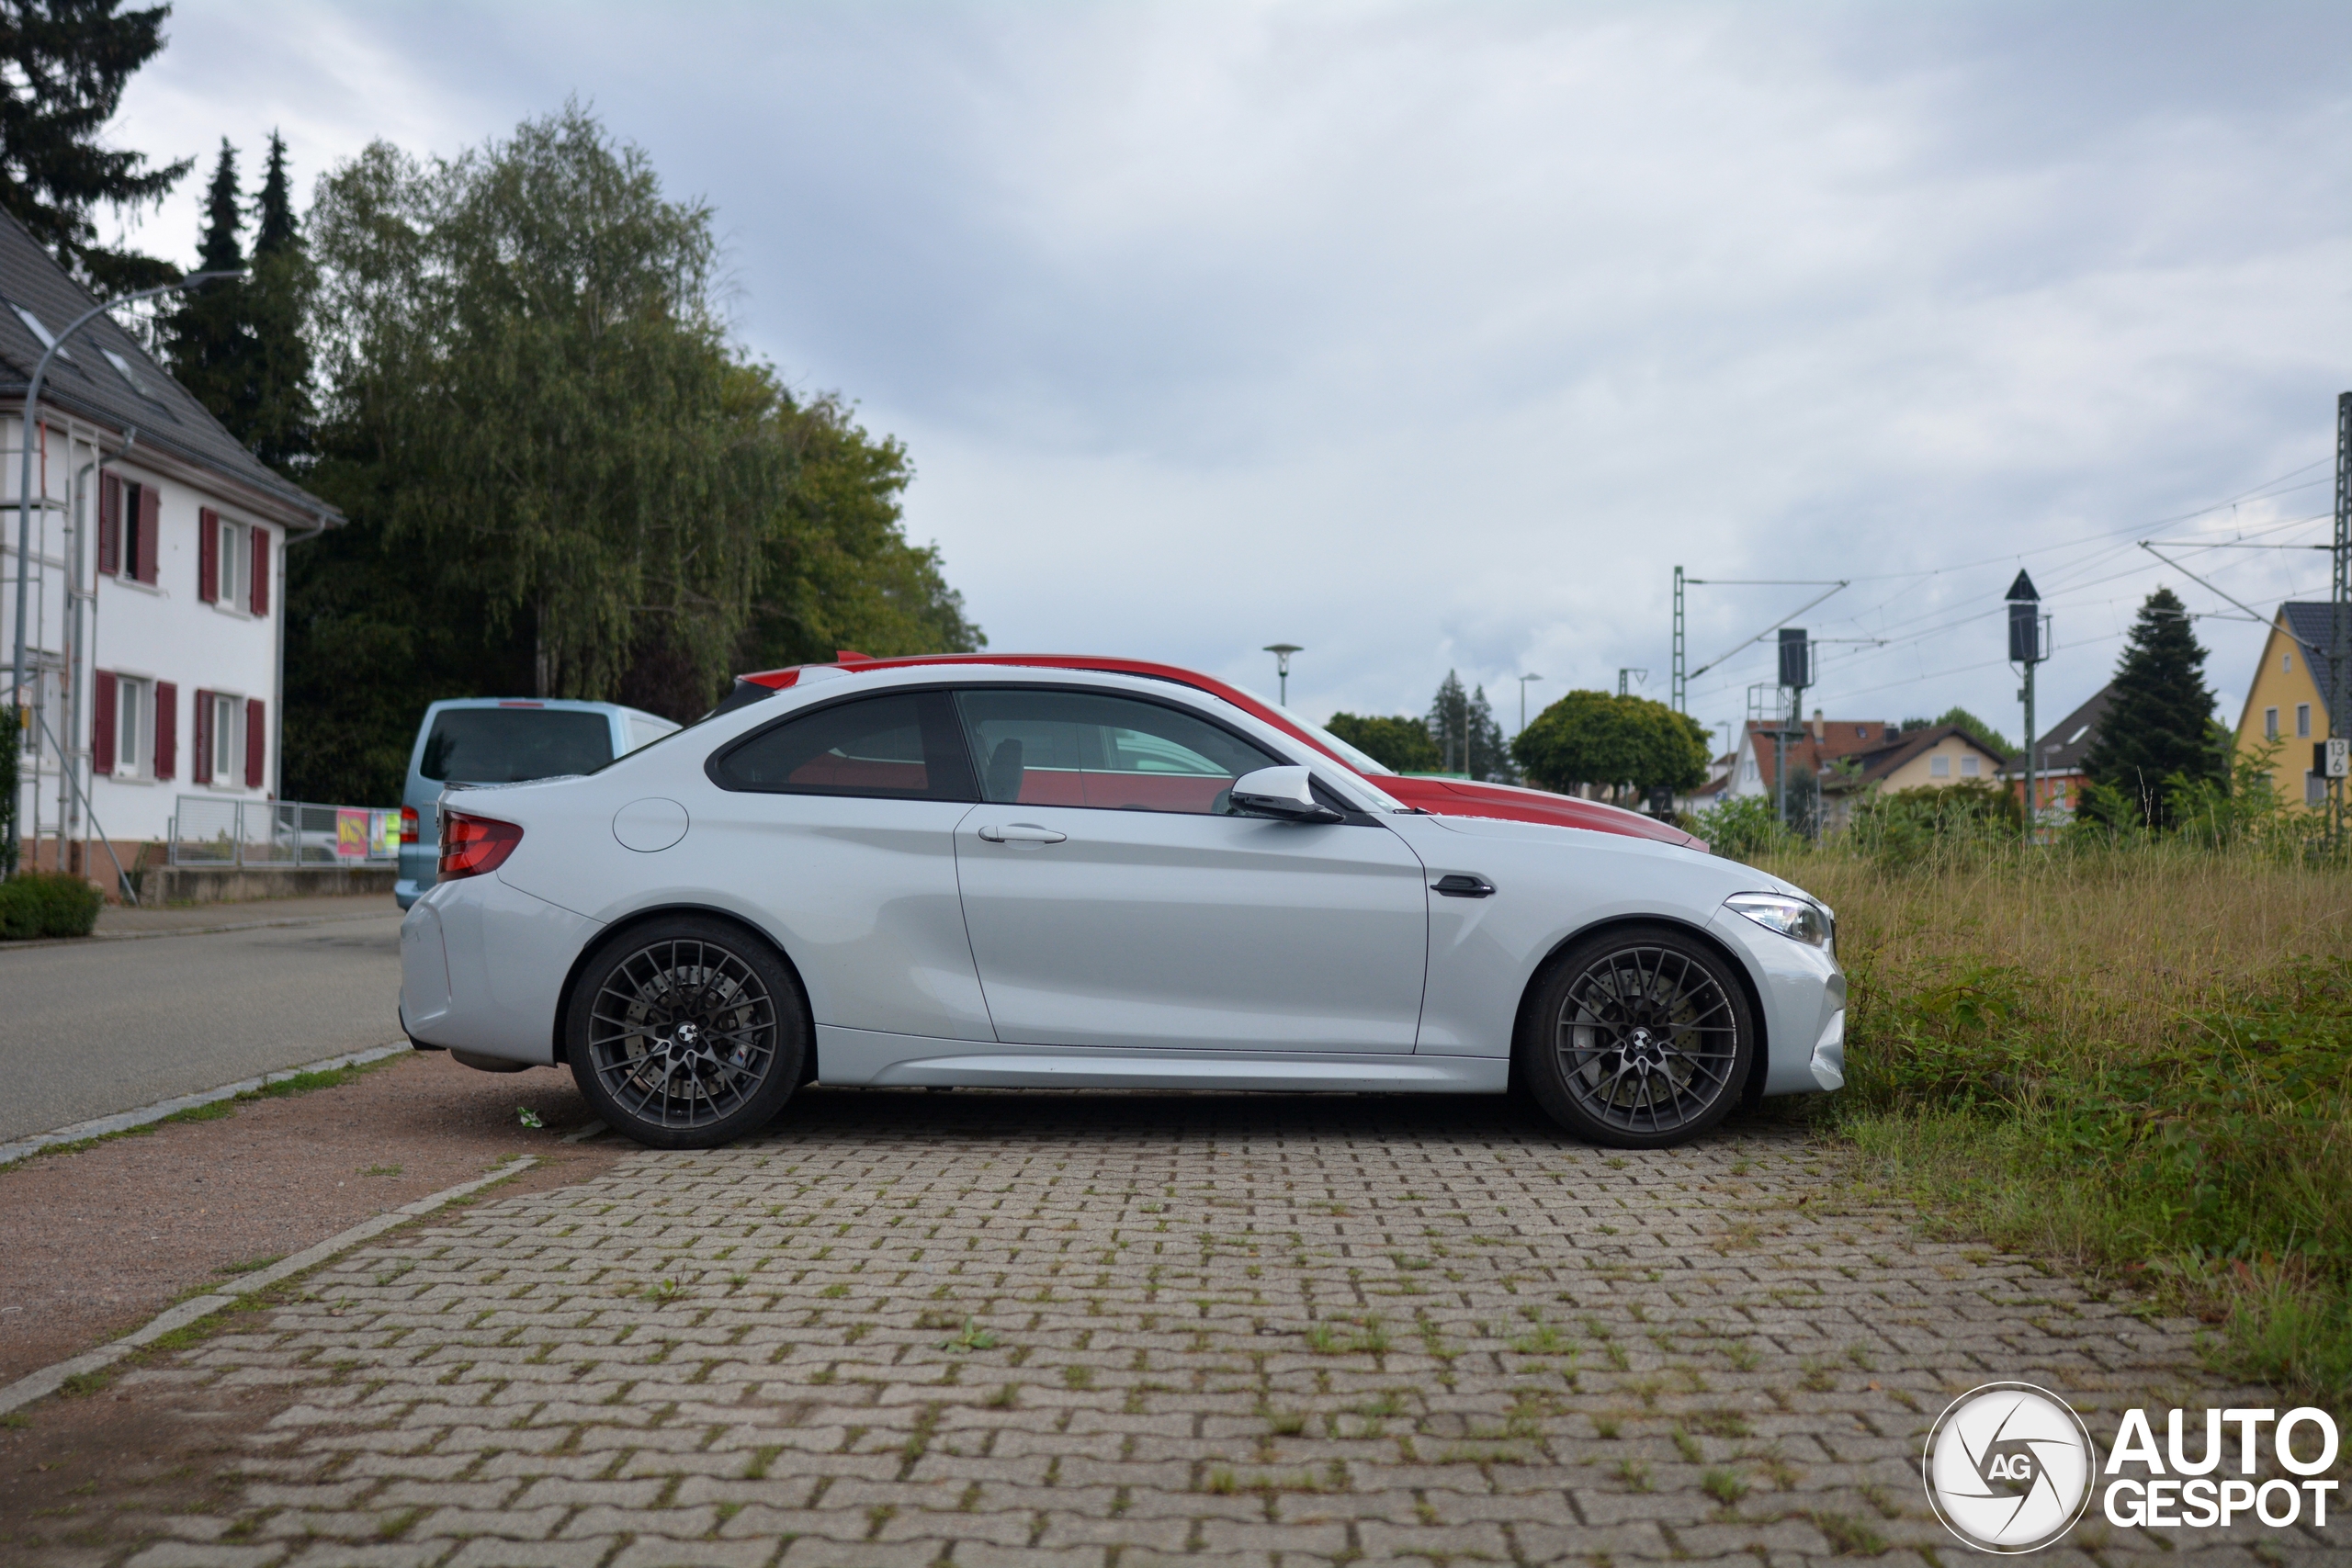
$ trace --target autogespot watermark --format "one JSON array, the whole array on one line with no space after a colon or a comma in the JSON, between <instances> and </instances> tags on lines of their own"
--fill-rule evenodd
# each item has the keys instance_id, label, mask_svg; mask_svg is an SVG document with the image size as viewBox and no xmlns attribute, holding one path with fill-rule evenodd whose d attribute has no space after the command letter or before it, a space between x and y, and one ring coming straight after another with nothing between
<instances>
[{"instance_id":1,"label":"autogespot watermark","mask_svg":"<svg viewBox=\"0 0 2352 1568\"><path fill-rule=\"evenodd\" d=\"M1964 1543L1993 1553L2031 1552L2055 1543L2081 1519L2097 1492L2105 1518L2116 1526L2196 1529L2229 1527L2250 1517L2267 1528L2326 1527L2336 1480L2321 1478L2336 1464L2340 1444L2334 1418L2321 1409L2221 1408L2203 1411L2202 1445L2192 1458L2187 1449L2195 1428L2177 1407L2165 1412L2162 1445L2145 1408L2126 1410L2103 1451L2080 1416L2060 1396L2030 1383L1998 1382L1970 1390L1944 1410L1928 1435L1923 1466L1926 1491L1940 1522ZM2257 1479L2266 1448L2278 1467L2296 1478ZM2227 1476L2223 1467L2233 1450L2238 1475Z\"/></svg>"}]
</instances>

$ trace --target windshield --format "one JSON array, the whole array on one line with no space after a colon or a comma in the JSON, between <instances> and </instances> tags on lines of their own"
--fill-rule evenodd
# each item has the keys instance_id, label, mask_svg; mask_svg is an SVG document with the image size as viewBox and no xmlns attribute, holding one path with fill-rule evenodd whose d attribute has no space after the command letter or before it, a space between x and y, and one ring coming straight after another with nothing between
<instances>
[{"instance_id":1,"label":"windshield","mask_svg":"<svg viewBox=\"0 0 2352 1568\"><path fill-rule=\"evenodd\" d=\"M1341 759L1361 773L1371 776L1394 775L1396 772L1335 735L1282 705L1248 688L1236 684L1234 688L1278 714Z\"/></svg>"},{"instance_id":2,"label":"windshield","mask_svg":"<svg viewBox=\"0 0 2352 1568\"><path fill-rule=\"evenodd\" d=\"M500 707L445 709L435 718L419 767L427 781L488 784L514 783L591 772L614 759L610 720L602 712Z\"/></svg>"}]
</instances>

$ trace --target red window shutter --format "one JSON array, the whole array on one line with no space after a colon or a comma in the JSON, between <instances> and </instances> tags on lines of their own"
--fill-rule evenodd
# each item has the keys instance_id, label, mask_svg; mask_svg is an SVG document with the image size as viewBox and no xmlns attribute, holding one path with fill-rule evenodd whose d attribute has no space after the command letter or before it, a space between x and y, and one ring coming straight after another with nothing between
<instances>
[{"instance_id":1,"label":"red window shutter","mask_svg":"<svg viewBox=\"0 0 2352 1568\"><path fill-rule=\"evenodd\" d=\"M138 554L139 581L153 586L157 580L157 554L159 536L160 492L153 485L141 485L140 492Z\"/></svg>"},{"instance_id":2,"label":"red window shutter","mask_svg":"<svg viewBox=\"0 0 2352 1568\"><path fill-rule=\"evenodd\" d=\"M248 699L246 705L245 763L245 787L257 789L263 786L266 772L267 733L265 722L266 705L262 699Z\"/></svg>"},{"instance_id":3,"label":"red window shutter","mask_svg":"<svg viewBox=\"0 0 2352 1568\"><path fill-rule=\"evenodd\" d=\"M119 476L107 471L102 475L100 493L100 518L97 555L97 571L110 575L119 574L119 570L123 491L122 482Z\"/></svg>"},{"instance_id":4,"label":"red window shutter","mask_svg":"<svg viewBox=\"0 0 2352 1568\"><path fill-rule=\"evenodd\" d=\"M201 785L212 782L213 737L213 693L198 688L195 694L192 730L191 781Z\"/></svg>"},{"instance_id":5,"label":"red window shutter","mask_svg":"<svg viewBox=\"0 0 2352 1568\"><path fill-rule=\"evenodd\" d=\"M269 613L270 596L271 539L269 529L256 525L251 529L252 557L251 592L250 611L258 617Z\"/></svg>"},{"instance_id":6,"label":"red window shutter","mask_svg":"<svg viewBox=\"0 0 2352 1568\"><path fill-rule=\"evenodd\" d=\"M176 686L174 682L156 682L154 689L153 776L159 781L175 778L176 749Z\"/></svg>"},{"instance_id":7,"label":"red window shutter","mask_svg":"<svg viewBox=\"0 0 2352 1568\"><path fill-rule=\"evenodd\" d=\"M200 602L216 603L218 596L219 569L218 549L220 538L219 515L211 509L202 507L199 511L198 595Z\"/></svg>"},{"instance_id":8,"label":"red window shutter","mask_svg":"<svg viewBox=\"0 0 2352 1568\"><path fill-rule=\"evenodd\" d=\"M92 747L94 773L101 775L111 774L115 765L117 713L118 704L116 676L110 672L97 671L95 682L95 707L93 716Z\"/></svg>"}]
</instances>

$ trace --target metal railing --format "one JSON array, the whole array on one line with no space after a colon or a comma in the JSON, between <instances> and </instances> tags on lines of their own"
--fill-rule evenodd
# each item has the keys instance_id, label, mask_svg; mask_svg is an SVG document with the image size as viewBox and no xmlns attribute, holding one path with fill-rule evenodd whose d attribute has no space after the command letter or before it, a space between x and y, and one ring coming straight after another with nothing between
<instances>
[{"instance_id":1,"label":"metal railing","mask_svg":"<svg viewBox=\"0 0 2352 1568\"><path fill-rule=\"evenodd\" d=\"M186 866L304 867L390 863L397 860L400 811L292 801L251 801L179 795L168 839L168 863Z\"/></svg>"}]
</instances>

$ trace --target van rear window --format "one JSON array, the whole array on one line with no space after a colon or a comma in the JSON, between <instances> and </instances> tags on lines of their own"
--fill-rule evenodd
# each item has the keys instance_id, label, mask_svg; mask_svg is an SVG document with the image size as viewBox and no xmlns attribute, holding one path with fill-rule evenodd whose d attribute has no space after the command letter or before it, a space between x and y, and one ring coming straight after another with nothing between
<instances>
[{"instance_id":1,"label":"van rear window","mask_svg":"<svg viewBox=\"0 0 2352 1568\"><path fill-rule=\"evenodd\" d=\"M462 708L445 710L436 716L425 745L420 771L428 781L475 784L503 784L591 772L614 759L610 721L601 713L521 708Z\"/></svg>"}]
</instances>

